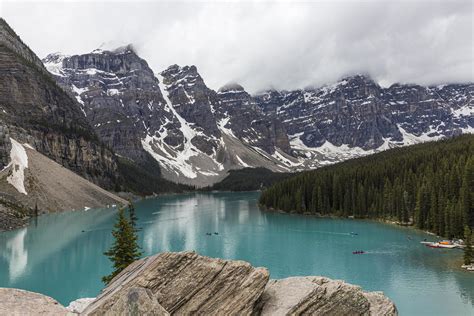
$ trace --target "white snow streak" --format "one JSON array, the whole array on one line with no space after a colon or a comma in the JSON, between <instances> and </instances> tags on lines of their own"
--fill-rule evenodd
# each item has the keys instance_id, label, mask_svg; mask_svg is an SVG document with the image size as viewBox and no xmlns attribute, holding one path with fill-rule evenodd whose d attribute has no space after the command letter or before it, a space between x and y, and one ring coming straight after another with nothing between
<instances>
[{"instance_id":1,"label":"white snow streak","mask_svg":"<svg viewBox=\"0 0 474 316\"><path fill-rule=\"evenodd\" d=\"M26 195L27 193L24 184L24 171L28 166L28 157L25 148L19 143L12 138L10 138L12 144L12 148L10 154L11 162L10 162L12 173L7 177L7 181L17 189L17 191Z\"/></svg>"},{"instance_id":2,"label":"white snow streak","mask_svg":"<svg viewBox=\"0 0 474 316\"><path fill-rule=\"evenodd\" d=\"M474 115L474 106L466 105L464 106L463 106L458 109L452 111L454 117L458 117L465 116L469 117Z\"/></svg>"},{"instance_id":3,"label":"white snow streak","mask_svg":"<svg viewBox=\"0 0 474 316\"><path fill-rule=\"evenodd\" d=\"M197 156L200 152L191 142L194 137L198 134L181 115L177 113L171 101L168 96L167 88L163 83L163 76L158 75L160 89L166 102L166 106L177 119L180 124L180 129L184 137L184 148L180 151L175 151L172 153L168 153L169 146L165 145L163 141L164 137L159 137L147 135L142 141L143 148L151 154L155 159L171 169L179 169L180 171L185 177L193 179L197 177L197 174L192 164L189 160L192 156ZM167 157L161 155L154 151L152 145L157 146ZM165 129L164 133L165 137L167 133Z\"/></svg>"},{"instance_id":4,"label":"white snow streak","mask_svg":"<svg viewBox=\"0 0 474 316\"><path fill-rule=\"evenodd\" d=\"M246 163L237 155L235 155L235 156L241 166L242 165L244 167L252 167Z\"/></svg>"}]
</instances>

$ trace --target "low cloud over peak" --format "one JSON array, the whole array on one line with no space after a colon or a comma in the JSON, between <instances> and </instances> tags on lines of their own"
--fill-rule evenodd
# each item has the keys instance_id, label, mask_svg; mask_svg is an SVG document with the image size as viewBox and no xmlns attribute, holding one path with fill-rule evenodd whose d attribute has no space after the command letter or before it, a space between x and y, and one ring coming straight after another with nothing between
<instances>
[{"instance_id":1,"label":"low cloud over peak","mask_svg":"<svg viewBox=\"0 0 474 316\"><path fill-rule=\"evenodd\" d=\"M473 5L470 0L432 1L421 0L407 1L383 1L247 2L104 2L97 4L93 2L4 2L1 14L29 46L40 56L56 51L72 54L89 52L107 41L117 46L132 43L140 56L146 59L156 74L173 64L196 65L207 84L216 90L227 82L237 82L251 92L268 88L291 89L325 84L356 73L367 74L384 86L397 82L428 84L474 81L473 41Z\"/></svg>"}]
</instances>

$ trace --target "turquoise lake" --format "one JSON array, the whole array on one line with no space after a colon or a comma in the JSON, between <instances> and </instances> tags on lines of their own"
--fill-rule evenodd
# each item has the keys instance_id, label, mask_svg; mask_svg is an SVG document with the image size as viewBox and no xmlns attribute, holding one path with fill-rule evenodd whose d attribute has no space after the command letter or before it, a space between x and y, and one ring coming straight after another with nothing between
<instances>
[{"instance_id":1,"label":"turquoise lake","mask_svg":"<svg viewBox=\"0 0 474 316\"><path fill-rule=\"evenodd\" d=\"M161 196L136 202L140 243L145 255L166 251L196 250L200 254L215 257L246 260L256 266L268 267L272 278L305 275L322 275L356 284L370 291L382 291L395 302L401 315L474 315L474 274L461 270L462 250L431 249L419 244L424 238L435 241L435 237L415 230L371 221L321 218L259 211L257 204L259 193L247 193L215 193ZM101 277L109 273L111 268L110 263L103 253L112 243L111 230L117 214L113 208L95 210L67 212L42 216L32 221L29 227L0 234L0 287L15 287L42 293L51 296L66 305L75 298L96 296L102 288ZM365 250L365 255L352 255L353 250ZM206 236L207 232L218 232L218 235Z\"/></svg>"}]
</instances>

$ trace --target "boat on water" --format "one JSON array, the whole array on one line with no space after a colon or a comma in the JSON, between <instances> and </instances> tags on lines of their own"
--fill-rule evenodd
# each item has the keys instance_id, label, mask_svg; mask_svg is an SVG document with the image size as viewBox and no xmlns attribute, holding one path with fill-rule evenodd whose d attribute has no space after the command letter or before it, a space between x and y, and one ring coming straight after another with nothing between
<instances>
[{"instance_id":1,"label":"boat on water","mask_svg":"<svg viewBox=\"0 0 474 316\"><path fill-rule=\"evenodd\" d=\"M356 254L364 254L365 252L366 251L359 250L358 251L354 251L351 253Z\"/></svg>"},{"instance_id":2,"label":"boat on water","mask_svg":"<svg viewBox=\"0 0 474 316\"><path fill-rule=\"evenodd\" d=\"M433 248L443 248L448 249L461 248L465 247L460 243L455 241L447 240L443 240L441 241L434 242L426 241L422 241L419 243L423 244L428 247Z\"/></svg>"},{"instance_id":3,"label":"boat on water","mask_svg":"<svg viewBox=\"0 0 474 316\"><path fill-rule=\"evenodd\" d=\"M435 248L442 248L451 249L456 248L456 245L443 244L439 243L435 243L431 245L428 245L428 247Z\"/></svg>"}]
</instances>

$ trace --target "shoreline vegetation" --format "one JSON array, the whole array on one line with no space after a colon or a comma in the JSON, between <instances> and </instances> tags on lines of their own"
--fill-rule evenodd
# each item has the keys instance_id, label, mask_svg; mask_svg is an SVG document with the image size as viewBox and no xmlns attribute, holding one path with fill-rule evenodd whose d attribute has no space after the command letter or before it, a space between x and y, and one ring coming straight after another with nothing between
<instances>
[{"instance_id":1,"label":"shoreline vegetation","mask_svg":"<svg viewBox=\"0 0 474 316\"><path fill-rule=\"evenodd\" d=\"M465 135L452 139L395 149L306 172L277 183L261 193L259 204L268 209L275 209L290 213L329 215L348 217L384 220L410 226L452 239L464 237L464 226L474 227L474 152L474 135Z\"/></svg>"},{"instance_id":2,"label":"shoreline vegetation","mask_svg":"<svg viewBox=\"0 0 474 316\"><path fill-rule=\"evenodd\" d=\"M403 223L396 221L388 219L375 218L363 217L343 216L334 214L325 214L327 215L310 213L310 212L305 213L289 212L281 210L270 208L265 207L264 205L258 204L258 207L262 210L268 212L273 212L290 215L296 215L312 217L319 218L342 219L346 219L368 221L375 222L384 224L393 225L393 226L407 228L418 232L427 234L433 236L437 238L443 238L443 236L438 235L430 231L425 230L417 228L413 223Z\"/></svg>"}]
</instances>

